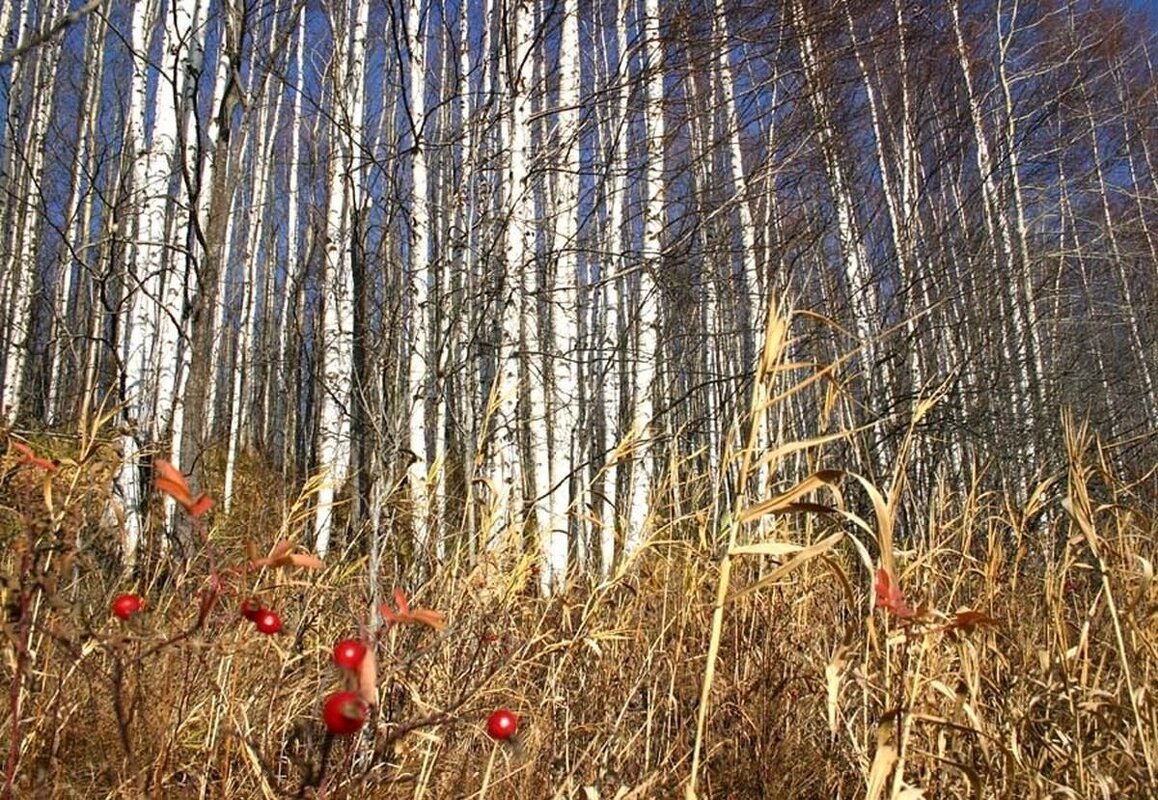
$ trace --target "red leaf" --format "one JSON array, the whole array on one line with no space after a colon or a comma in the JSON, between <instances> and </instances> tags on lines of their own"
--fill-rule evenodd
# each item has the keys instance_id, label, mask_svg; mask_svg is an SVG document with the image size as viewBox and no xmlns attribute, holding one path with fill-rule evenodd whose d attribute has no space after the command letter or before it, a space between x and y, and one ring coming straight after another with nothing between
<instances>
[{"instance_id":1,"label":"red leaf","mask_svg":"<svg viewBox=\"0 0 1158 800\"><path fill-rule=\"evenodd\" d=\"M324 567L324 562L319 558L310 554L293 552L294 546L290 540L282 539L277 542L266 557L252 558L249 563L249 569L259 569L267 567L297 567L309 569L320 569Z\"/></svg>"},{"instance_id":2,"label":"red leaf","mask_svg":"<svg viewBox=\"0 0 1158 800\"><path fill-rule=\"evenodd\" d=\"M357 671L357 678L358 692L369 706L376 706L378 702L377 673L376 656L373 647L370 647L359 663Z\"/></svg>"},{"instance_id":3,"label":"red leaf","mask_svg":"<svg viewBox=\"0 0 1158 800\"><path fill-rule=\"evenodd\" d=\"M998 624L997 620L981 612L968 609L964 609L957 612L953 620L948 626L950 628L958 628L968 633L978 626L987 625L996 627Z\"/></svg>"},{"instance_id":4,"label":"red leaf","mask_svg":"<svg viewBox=\"0 0 1158 800\"><path fill-rule=\"evenodd\" d=\"M379 609L381 614L390 624L420 624L428 626L438 632L444 629L447 624L444 615L440 612L429 609L411 609L405 594L402 589L394 589L394 600L399 610L392 609L387 603L380 604Z\"/></svg>"},{"instance_id":5,"label":"red leaf","mask_svg":"<svg viewBox=\"0 0 1158 800\"><path fill-rule=\"evenodd\" d=\"M168 461L159 458L154 460L153 465L155 474L153 484L156 489L170 496L185 509L188 514L195 519L201 517L213 506L215 501L203 492L194 498L185 477L179 470Z\"/></svg>"},{"instance_id":6,"label":"red leaf","mask_svg":"<svg viewBox=\"0 0 1158 800\"><path fill-rule=\"evenodd\" d=\"M201 493L187 509L191 517L198 518L207 512L215 504L214 500L204 493Z\"/></svg>"},{"instance_id":7,"label":"red leaf","mask_svg":"<svg viewBox=\"0 0 1158 800\"><path fill-rule=\"evenodd\" d=\"M407 597L402 589L396 588L394 591L394 598L400 615L410 615L410 608Z\"/></svg>"},{"instance_id":8,"label":"red leaf","mask_svg":"<svg viewBox=\"0 0 1158 800\"><path fill-rule=\"evenodd\" d=\"M294 553L287 556L285 560L289 565L309 569L322 569L324 566L324 562L316 556L306 553Z\"/></svg>"},{"instance_id":9,"label":"red leaf","mask_svg":"<svg viewBox=\"0 0 1158 800\"><path fill-rule=\"evenodd\" d=\"M879 568L876 573L875 591L876 595L876 606L884 608L895 616L905 619L910 619L917 616L917 612L907 605L900 589L893 581L888 571L883 568Z\"/></svg>"},{"instance_id":10,"label":"red leaf","mask_svg":"<svg viewBox=\"0 0 1158 800\"><path fill-rule=\"evenodd\" d=\"M58 465L53 461L36 455L29 445L19 442L12 442L12 447L21 454L20 463L30 465L48 471L55 471Z\"/></svg>"}]
</instances>

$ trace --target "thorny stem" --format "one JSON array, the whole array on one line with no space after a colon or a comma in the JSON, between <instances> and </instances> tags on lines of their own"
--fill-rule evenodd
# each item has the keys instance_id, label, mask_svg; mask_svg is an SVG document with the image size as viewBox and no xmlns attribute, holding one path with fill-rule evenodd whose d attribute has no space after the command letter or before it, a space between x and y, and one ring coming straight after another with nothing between
<instances>
[{"instance_id":1,"label":"thorny stem","mask_svg":"<svg viewBox=\"0 0 1158 800\"><path fill-rule=\"evenodd\" d=\"M335 738L333 732L327 731L323 740L321 756L319 767L312 780L304 780L296 796L298 798L304 798L307 789L311 788L320 789L324 781L329 758L331 754Z\"/></svg>"},{"instance_id":2,"label":"thorny stem","mask_svg":"<svg viewBox=\"0 0 1158 800\"><path fill-rule=\"evenodd\" d=\"M8 800L13 797L13 789L16 772L19 763L22 733L20 723L22 685L28 664L29 626L28 622L29 600L29 591L21 591L19 609L20 613L18 622L19 638L16 644L16 666L10 684L9 696L11 723L11 737L6 769L6 778L1 797ZM25 575L27 572L29 555L25 554Z\"/></svg>"},{"instance_id":3,"label":"thorny stem","mask_svg":"<svg viewBox=\"0 0 1158 800\"><path fill-rule=\"evenodd\" d=\"M123 691L124 687L124 676L123 665L118 653L114 659L112 672L113 688L113 701L114 711L118 725L118 730L121 743L126 758L132 759L132 748L129 733L129 721L127 712L124 705Z\"/></svg>"},{"instance_id":4,"label":"thorny stem","mask_svg":"<svg viewBox=\"0 0 1158 800\"><path fill-rule=\"evenodd\" d=\"M209 564L209 586L202 598L198 615L192 626L184 631L180 631L149 649L140 656L143 660L166 648L188 639L203 628L221 593L222 581L216 565L216 561L204 522L200 519L194 519L193 523L195 532L199 534L204 546Z\"/></svg>"}]
</instances>

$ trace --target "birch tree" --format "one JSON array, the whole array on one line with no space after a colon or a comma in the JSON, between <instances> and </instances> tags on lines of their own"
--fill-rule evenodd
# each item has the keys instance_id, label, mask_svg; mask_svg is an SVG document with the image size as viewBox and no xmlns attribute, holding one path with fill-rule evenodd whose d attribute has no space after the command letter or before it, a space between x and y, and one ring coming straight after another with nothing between
<instances>
[{"instance_id":1,"label":"birch tree","mask_svg":"<svg viewBox=\"0 0 1158 800\"><path fill-rule=\"evenodd\" d=\"M660 33L659 5L657 0L645 0L642 38L645 76L644 126L647 157L642 183L642 193L645 198L643 236L635 313L636 338L634 350L631 435L633 439L632 468L627 513L628 548L636 544L643 538L649 513L649 503L655 477L656 461L652 445L657 434L654 399L654 380L659 342L660 309L653 274L658 269L663 250L663 233L665 221L665 192L664 181L665 141L663 48Z\"/></svg>"},{"instance_id":2,"label":"birch tree","mask_svg":"<svg viewBox=\"0 0 1158 800\"><path fill-rule=\"evenodd\" d=\"M520 462L519 400L524 393L521 366L529 304L525 290L533 284L526 261L534 249L531 197L527 187L530 157L530 61L534 39L534 20L527 0L522 0L509 7L508 29L503 37L506 47L498 72L499 84L506 90L504 114L500 122L507 160L505 184L507 222L504 253L505 271L502 289L501 329L496 376L489 405L493 410L493 487L497 494L488 539L494 540L507 526L515 525L525 506L534 518L534 502L538 496L534 469L524 471Z\"/></svg>"},{"instance_id":3,"label":"birch tree","mask_svg":"<svg viewBox=\"0 0 1158 800\"><path fill-rule=\"evenodd\" d=\"M135 6L132 25L133 70L132 95L124 151L132 162L132 183L137 206L131 223L134 232L125 282L127 297L122 339L123 393L128 433L122 438L122 466L118 481L126 511L125 552L131 557L136 550L142 530L141 511L142 500L138 460L143 447L170 447L174 430L181 425L180 393L185 357L181 342L188 249L188 218L185 208L174 202L175 177L182 173L181 127L190 94L190 57L199 45L199 9L195 0L178 0L158 18L159 8L143 2ZM162 26L159 73L154 92L150 93L151 50L149 45L154 24Z\"/></svg>"},{"instance_id":4,"label":"birch tree","mask_svg":"<svg viewBox=\"0 0 1158 800\"><path fill-rule=\"evenodd\" d=\"M408 105L412 185L409 209L410 242L409 247L409 289L410 293L407 384L410 462L408 470L416 540L423 549L428 545L432 496L437 495L442 468L438 465L442 452L429 450L435 438L430 436L430 422L433 411L433 374L435 366L432 331L433 304L438 300L429 298L431 249L430 227L433 222L428 185L428 143L425 139L426 117L426 21L429 8L420 0L408 0L406 32L409 61L409 82Z\"/></svg>"},{"instance_id":5,"label":"birch tree","mask_svg":"<svg viewBox=\"0 0 1158 800\"><path fill-rule=\"evenodd\" d=\"M551 377L547 390L546 411L551 420L551 453L548 465L546 530L548 559L554 577L558 579L578 558L578 535L571 511L575 488L578 441L579 389L578 363L579 347L579 271L577 241L579 233L580 113L579 5L572 0L561 5L561 37L559 63L560 81L556 138L559 153L553 205L555 216L553 252L555 273L549 289L550 329L553 342L549 352Z\"/></svg>"},{"instance_id":6,"label":"birch tree","mask_svg":"<svg viewBox=\"0 0 1158 800\"><path fill-rule=\"evenodd\" d=\"M8 99L8 124L4 132L7 154L4 172L6 201L3 208L6 225L5 257L0 265L0 298L3 302L4 338L3 402L4 414L9 421L20 415L25 397L24 387L28 353L35 345L33 334L33 299L39 285L37 272L44 214L37 185L45 162L46 136L54 95L51 87L61 46L58 41L44 44L26 59L21 59L14 65L11 78L15 91ZM36 4L28 4L24 10L23 28L30 31L40 29L41 13L50 18L60 13L60 3L52 2L42 9Z\"/></svg>"},{"instance_id":7,"label":"birch tree","mask_svg":"<svg viewBox=\"0 0 1158 800\"><path fill-rule=\"evenodd\" d=\"M315 550L322 557L328 552L333 531L335 498L348 476L350 453L350 414L353 386L353 280L351 260L354 250L351 221L361 205L362 192L357 165L362 141L364 105L364 69L368 7L366 0L350 0L341 8L332 10L331 20L334 37L334 56L331 67L334 114L328 132L330 150L325 235L325 271L323 279L323 314L320 349L321 375L317 454L319 466L328 473L317 495L315 521Z\"/></svg>"},{"instance_id":8,"label":"birch tree","mask_svg":"<svg viewBox=\"0 0 1158 800\"><path fill-rule=\"evenodd\" d=\"M921 386L945 383L950 392L914 433L913 497L982 463L993 480L1025 485L1046 468L1060 410L1072 404L1096 410L1101 432L1149 448L1137 435L1155 414L1155 176L1151 43L1124 7L986 1L918 9L899 0L735 7L721 0L668 10L656 0L370 3L144 1L83 18L84 29L51 29L51 20L83 10L52 4L0 3L4 123L0 151L0 380L9 423L63 425L117 403L129 550L140 541L148 458L171 454L186 473L223 458L229 502L246 450L283 470L288 491L319 471L328 475L312 518L319 552L342 546L339 519L355 530L368 506L376 563L516 546L541 561L546 585L581 565L618 570L634 542L739 486L725 457L740 418L767 302L795 308L792 363L819 365L861 347L830 372L832 391L794 394L768 420L763 442L817 437L851 425L870 425L830 454L862 470L887 469ZM786 473L817 467L799 452L781 462Z\"/></svg>"}]
</instances>

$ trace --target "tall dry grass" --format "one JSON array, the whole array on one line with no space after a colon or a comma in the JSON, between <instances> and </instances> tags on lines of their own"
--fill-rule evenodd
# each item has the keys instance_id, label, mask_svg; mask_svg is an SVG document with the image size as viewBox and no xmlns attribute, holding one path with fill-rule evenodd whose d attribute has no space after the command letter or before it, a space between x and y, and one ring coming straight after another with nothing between
<instances>
[{"instance_id":1,"label":"tall dry grass","mask_svg":"<svg viewBox=\"0 0 1158 800\"><path fill-rule=\"evenodd\" d=\"M320 699L341 682L328 660L334 640L367 631L367 559L353 547L317 574L275 567L236 578L207 612L203 602L214 569L246 562L248 542L267 549L280 536L300 537L310 494L282 503L257 460L247 463L232 514L211 519L207 550L180 568L162 552L146 553L129 578L116 560L117 520L106 512L116 453L95 434L71 439L33 437L36 453L60 458L60 468L47 472L10 447L0 470L0 562L4 576L2 758L5 792L12 797L735 798L1124 798L1153 796L1158 719L1153 693L1158 655L1158 600L1152 575L1158 526L1155 499L1116 475L1105 452L1079 423L1067 419L1063 448L1069 469L1042 482L1023 501L986 488L982 477L907 500L923 514L898 527L908 451L902 446L885 486L825 460L828 443L856 432L770 448L745 421L725 462L737 481L655 515L656 526L613 576L576 578L550 598L537 595L534 558L508 550L431 565L426 583L416 587L386 559L380 585L405 587L413 603L445 612L450 627L392 626L377 634L380 703L361 735L328 745L320 719ZM804 369L784 362L789 322L773 313L749 419L831 379L833 366ZM238 616L237 600L254 592L287 621L280 636L263 637ZM491 742L485 717L496 707L512 707L522 718L517 745ZM124 589L142 592L149 610L125 624L109 615L109 600ZM787 480L786 460L805 451L814 470ZM882 571L904 603L878 599ZM677 496L683 476L670 475L665 490Z\"/></svg>"}]
</instances>

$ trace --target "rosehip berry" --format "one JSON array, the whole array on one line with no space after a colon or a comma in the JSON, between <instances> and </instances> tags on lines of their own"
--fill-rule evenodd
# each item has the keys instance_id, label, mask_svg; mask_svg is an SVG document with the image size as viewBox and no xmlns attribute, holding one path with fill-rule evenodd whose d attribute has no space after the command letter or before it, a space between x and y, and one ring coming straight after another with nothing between
<instances>
[{"instance_id":1,"label":"rosehip berry","mask_svg":"<svg viewBox=\"0 0 1158 800\"><path fill-rule=\"evenodd\" d=\"M139 596L130 593L122 594L115 598L112 604L112 610L115 615L122 620L126 620L144 608L144 602Z\"/></svg>"},{"instance_id":2,"label":"rosehip berry","mask_svg":"<svg viewBox=\"0 0 1158 800\"><path fill-rule=\"evenodd\" d=\"M340 691L331 694L326 698L323 708L323 719L328 731L335 735L344 736L354 734L363 726L368 712L368 708L365 702L355 691Z\"/></svg>"},{"instance_id":3,"label":"rosehip berry","mask_svg":"<svg viewBox=\"0 0 1158 800\"><path fill-rule=\"evenodd\" d=\"M350 670L357 670L367 652L366 646L360 641L356 639L346 639L338 642L334 645L332 656L334 663L339 667Z\"/></svg>"},{"instance_id":4,"label":"rosehip berry","mask_svg":"<svg viewBox=\"0 0 1158 800\"><path fill-rule=\"evenodd\" d=\"M246 598L241 602L240 611L242 616L251 621L255 622L258 616L264 609L260 602L255 598Z\"/></svg>"},{"instance_id":5,"label":"rosehip berry","mask_svg":"<svg viewBox=\"0 0 1158 800\"><path fill-rule=\"evenodd\" d=\"M254 621L257 630L264 634L270 635L278 633L282 628L282 621L277 613L268 609L263 609L255 616Z\"/></svg>"},{"instance_id":6,"label":"rosehip berry","mask_svg":"<svg viewBox=\"0 0 1158 800\"><path fill-rule=\"evenodd\" d=\"M489 717L487 723L487 733L496 740L509 740L518 730L518 716L508 709L497 709Z\"/></svg>"}]
</instances>

